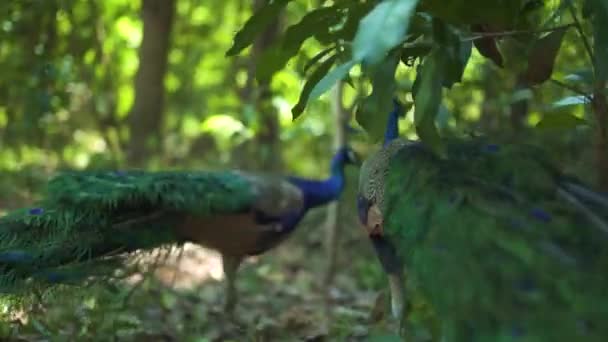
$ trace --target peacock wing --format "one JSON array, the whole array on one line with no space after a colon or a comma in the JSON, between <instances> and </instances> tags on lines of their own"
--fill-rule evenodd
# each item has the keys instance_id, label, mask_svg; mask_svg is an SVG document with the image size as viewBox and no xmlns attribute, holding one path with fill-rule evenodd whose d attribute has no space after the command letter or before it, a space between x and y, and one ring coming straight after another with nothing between
<instances>
[{"instance_id":1,"label":"peacock wing","mask_svg":"<svg viewBox=\"0 0 608 342\"><path fill-rule=\"evenodd\" d=\"M204 217L198 216L191 216L181 225L176 228L180 235L200 244L218 250L224 254L240 257L241 256L259 254L278 244L286 235L282 221L285 216L301 212L303 208L303 196L299 189L279 176L271 176L235 171L234 174L244 180L250 185L248 190L251 195L251 200L244 211Z\"/></svg>"},{"instance_id":2,"label":"peacock wing","mask_svg":"<svg viewBox=\"0 0 608 342\"><path fill-rule=\"evenodd\" d=\"M608 278L604 276L608 265L608 236L605 224L608 219L608 207L605 197L557 173L541 152L524 145L500 146L474 141L465 143L449 142L448 159L439 159L421 145L411 145L402 149L391 158L384 194L384 236L395 245L410 274L420 284L419 288L432 305L442 323L446 340L461 341L519 340L530 341L602 341L608 336L608 326L602 323L608 318Z\"/></svg>"},{"instance_id":3,"label":"peacock wing","mask_svg":"<svg viewBox=\"0 0 608 342\"><path fill-rule=\"evenodd\" d=\"M279 218L293 212L301 212L304 208L304 198L301 190L281 176L276 176L265 174L259 174L243 172L235 172L248 181L251 186L254 199L252 203L252 208L257 211L270 218Z\"/></svg>"}]
</instances>

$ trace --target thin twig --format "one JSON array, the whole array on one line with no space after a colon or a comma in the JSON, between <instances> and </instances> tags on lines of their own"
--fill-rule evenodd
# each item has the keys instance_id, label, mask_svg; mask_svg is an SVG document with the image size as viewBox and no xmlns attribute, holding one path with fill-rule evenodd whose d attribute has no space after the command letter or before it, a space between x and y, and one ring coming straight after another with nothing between
<instances>
[{"instance_id":1,"label":"thin twig","mask_svg":"<svg viewBox=\"0 0 608 342\"><path fill-rule=\"evenodd\" d=\"M572 26L576 26L576 23L570 23L550 28L535 30L518 30L495 32L472 32L473 36L464 38L460 41L472 41L486 38L495 37L502 37L518 35L532 34L550 32L556 31L568 28Z\"/></svg>"},{"instance_id":2,"label":"thin twig","mask_svg":"<svg viewBox=\"0 0 608 342\"><path fill-rule=\"evenodd\" d=\"M591 61L591 64L594 65L594 55L589 42L586 35L585 35L581 24L577 17L575 9L572 3L572 1L568 1L567 4L569 10L574 21L574 25L576 29L581 37L583 44L588 55Z\"/></svg>"},{"instance_id":3,"label":"thin twig","mask_svg":"<svg viewBox=\"0 0 608 342\"><path fill-rule=\"evenodd\" d=\"M579 95L584 96L586 100L590 102L592 101L592 97L591 95L586 93L580 89L572 85L563 82L553 78L549 80L556 85L568 90Z\"/></svg>"}]
</instances>

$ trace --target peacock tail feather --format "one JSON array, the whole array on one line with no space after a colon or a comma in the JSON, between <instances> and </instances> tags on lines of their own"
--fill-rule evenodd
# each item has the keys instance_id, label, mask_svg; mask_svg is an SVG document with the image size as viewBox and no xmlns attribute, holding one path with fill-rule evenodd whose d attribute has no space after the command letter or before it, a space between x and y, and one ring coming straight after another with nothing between
<instances>
[{"instance_id":1,"label":"peacock tail feather","mask_svg":"<svg viewBox=\"0 0 608 342\"><path fill-rule=\"evenodd\" d=\"M21 290L30 291L28 284L35 285L37 281L52 283L65 283L95 274L105 274L117 270L117 263L123 262L125 253L143 249L147 249L179 241L172 228L188 215L200 216L247 211L251 209L257 195L250 179L236 172L166 172L150 173L138 171L123 172L70 172L61 174L50 181L44 199L34 208L17 210L0 219L0 291L10 293Z\"/></svg>"}]
</instances>

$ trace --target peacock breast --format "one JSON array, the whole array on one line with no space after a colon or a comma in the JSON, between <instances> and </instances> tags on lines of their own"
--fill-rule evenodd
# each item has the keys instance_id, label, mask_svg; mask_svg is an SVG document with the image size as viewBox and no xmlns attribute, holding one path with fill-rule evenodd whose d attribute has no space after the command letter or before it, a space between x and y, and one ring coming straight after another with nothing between
<instances>
[{"instance_id":1,"label":"peacock breast","mask_svg":"<svg viewBox=\"0 0 608 342\"><path fill-rule=\"evenodd\" d=\"M282 228L279 222L271 222L261 223L257 221L254 212L245 212L247 213L217 215L209 216L199 216L191 215L185 218L183 222L176 227L177 234L184 239L202 246L216 250L223 254L238 256L243 256L252 254L260 250L260 242L266 236L276 234L280 232Z\"/></svg>"}]
</instances>

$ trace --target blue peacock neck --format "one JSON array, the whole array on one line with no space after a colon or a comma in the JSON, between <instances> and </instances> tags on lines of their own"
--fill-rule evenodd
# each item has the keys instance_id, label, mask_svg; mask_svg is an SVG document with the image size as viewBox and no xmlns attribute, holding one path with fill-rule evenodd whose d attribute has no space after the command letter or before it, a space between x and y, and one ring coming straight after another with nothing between
<instances>
[{"instance_id":1,"label":"blue peacock neck","mask_svg":"<svg viewBox=\"0 0 608 342\"><path fill-rule=\"evenodd\" d=\"M394 108L389 114L385 131L384 142L384 147L390 142L395 139L399 137L399 129L398 122L400 114L402 110L402 106L397 100L393 100Z\"/></svg>"},{"instance_id":2,"label":"blue peacock neck","mask_svg":"<svg viewBox=\"0 0 608 342\"><path fill-rule=\"evenodd\" d=\"M264 235L260 240L260 250L262 251L274 246L287 237L292 232L293 232L309 209L328 203L338 198L342 191L345 185L344 174L344 168L347 162L347 154L345 149L341 149L333 158L331 164L331 173L328 178L321 180L313 180L294 177L287 177L287 181L299 188L302 193L304 205L301 210L295 210L285 214L278 219L281 225L281 229Z\"/></svg>"},{"instance_id":3,"label":"blue peacock neck","mask_svg":"<svg viewBox=\"0 0 608 342\"><path fill-rule=\"evenodd\" d=\"M302 192L304 200L304 208L303 212L305 212L309 209L323 205L337 199L341 193L345 184L344 173L344 169L346 162L346 158L342 150L332 158L329 177L322 180L314 180L292 177L288 180L293 184L296 185Z\"/></svg>"}]
</instances>

